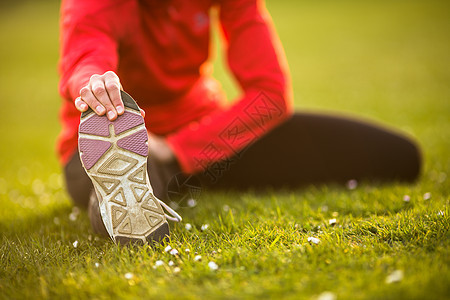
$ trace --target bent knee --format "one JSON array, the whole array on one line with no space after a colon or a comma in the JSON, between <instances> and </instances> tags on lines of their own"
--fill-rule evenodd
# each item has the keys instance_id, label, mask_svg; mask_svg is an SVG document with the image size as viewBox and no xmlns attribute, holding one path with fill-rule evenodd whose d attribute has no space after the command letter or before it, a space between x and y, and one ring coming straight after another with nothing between
<instances>
[{"instance_id":1,"label":"bent knee","mask_svg":"<svg viewBox=\"0 0 450 300\"><path fill-rule=\"evenodd\" d=\"M422 154L419 146L416 142L409 138L405 137L400 137L396 145L396 150L395 148L397 154L395 158L396 162L394 163L397 167L396 173L396 177L400 180L412 182L418 179L420 175L422 168Z\"/></svg>"}]
</instances>

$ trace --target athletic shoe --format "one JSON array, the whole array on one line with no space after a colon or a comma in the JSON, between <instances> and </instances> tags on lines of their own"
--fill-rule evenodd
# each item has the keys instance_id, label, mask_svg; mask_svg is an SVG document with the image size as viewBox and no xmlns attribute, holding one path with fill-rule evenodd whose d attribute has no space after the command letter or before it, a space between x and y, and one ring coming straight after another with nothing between
<instances>
[{"instance_id":1,"label":"athletic shoe","mask_svg":"<svg viewBox=\"0 0 450 300\"><path fill-rule=\"evenodd\" d=\"M108 120L106 116L99 116L90 109L82 114L79 129L79 148L80 156L83 166L94 185L102 220L109 235L114 242L124 244L131 242L146 242L161 241L170 234L167 219L181 222L181 217L164 203L154 196L152 187L147 172L148 136L144 121L137 104L127 93L121 92L122 99L125 107L125 112L113 121ZM173 217L166 215L163 210L162 206L171 213Z\"/></svg>"}]
</instances>

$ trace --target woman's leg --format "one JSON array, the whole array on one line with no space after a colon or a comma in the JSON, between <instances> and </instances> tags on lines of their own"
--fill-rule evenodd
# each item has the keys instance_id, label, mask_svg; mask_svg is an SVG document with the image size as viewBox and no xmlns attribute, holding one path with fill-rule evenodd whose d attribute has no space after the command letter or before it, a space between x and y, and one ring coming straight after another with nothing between
<instances>
[{"instance_id":1,"label":"woman's leg","mask_svg":"<svg viewBox=\"0 0 450 300\"><path fill-rule=\"evenodd\" d=\"M296 187L308 184L334 182L344 182L350 179L364 179L382 181L394 180L407 181L413 181L419 176L421 165L421 155L415 143L402 135L369 123L335 116L305 113L296 113L292 118L281 125L244 150L242 154L227 161L216 164L200 175L203 184L212 188L241 188L270 186L275 187Z\"/></svg>"},{"instance_id":2,"label":"woman's leg","mask_svg":"<svg viewBox=\"0 0 450 300\"><path fill-rule=\"evenodd\" d=\"M92 183L82 166L78 152L76 152L69 161L64 167L64 173L66 184L67 191L75 205L81 207L85 208L88 206L90 194L94 188Z\"/></svg>"},{"instance_id":3,"label":"woman's leg","mask_svg":"<svg viewBox=\"0 0 450 300\"><path fill-rule=\"evenodd\" d=\"M345 182L350 179L364 179L382 181L394 180L413 181L418 177L421 167L421 154L415 143L403 136L375 125L355 120L334 116L304 113L296 113L293 117L244 150L239 156L215 164L202 174L197 174L203 185L212 188L218 188L281 187L297 187L308 184L334 182ZM64 168L67 189L76 206L86 207L93 187L81 164L77 152ZM148 164L148 172L156 196L163 200L167 200L167 184L180 170L176 163L162 166L150 158Z\"/></svg>"}]
</instances>

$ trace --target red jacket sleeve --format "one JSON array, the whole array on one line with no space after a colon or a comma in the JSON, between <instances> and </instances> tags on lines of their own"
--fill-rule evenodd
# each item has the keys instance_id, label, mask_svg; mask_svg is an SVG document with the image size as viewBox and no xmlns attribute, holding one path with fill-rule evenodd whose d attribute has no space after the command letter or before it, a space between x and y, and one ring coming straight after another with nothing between
<instances>
[{"instance_id":1,"label":"red jacket sleeve","mask_svg":"<svg viewBox=\"0 0 450 300\"><path fill-rule=\"evenodd\" d=\"M235 1L222 1L220 7L220 20L224 34L229 67L243 90L243 95L229 108L201 120L198 126L188 126L168 137L169 144L174 151L183 170L188 173L194 173L233 157L237 157L253 142L289 117L291 113L291 94L290 81L285 58L281 45L273 29L270 18L261 2L254 0L237 0ZM217 166L222 171L223 166Z\"/></svg>"},{"instance_id":2,"label":"red jacket sleeve","mask_svg":"<svg viewBox=\"0 0 450 300\"><path fill-rule=\"evenodd\" d=\"M91 75L96 74L102 74L109 70L115 71L117 67L118 59L117 51L118 47L118 35L120 32L120 28L117 24L117 9L112 9L118 5L117 1L109 0L86 1L80 0L63 0L61 7L61 51L60 56L59 69L61 76L59 87L60 94L67 100L72 101L79 96L79 92L82 87L87 84Z\"/></svg>"}]
</instances>

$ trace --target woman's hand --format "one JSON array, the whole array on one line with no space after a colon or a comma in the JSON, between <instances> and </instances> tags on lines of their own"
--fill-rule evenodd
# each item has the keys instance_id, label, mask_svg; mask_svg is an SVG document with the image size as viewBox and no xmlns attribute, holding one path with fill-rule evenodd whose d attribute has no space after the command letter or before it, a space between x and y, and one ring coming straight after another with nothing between
<instances>
[{"instance_id":1,"label":"woman's hand","mask_svg":"<svg viewBox=\"0 0 450 300\"><path fill-rule=\"evenodd\" d=\"M90 106L98 115L106 115L109 120L115 120L119 114L120 115L124 113L124 106L120 94L121 86L119 78L113 71L108 71L101 75L96 74L91 76L88 84L80 90L80 97L76 98L75 103L76 108L81 112L87 111Z\"/></svg>"}]
</instances>

